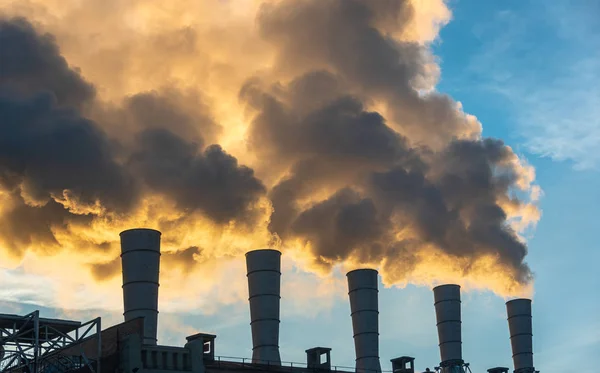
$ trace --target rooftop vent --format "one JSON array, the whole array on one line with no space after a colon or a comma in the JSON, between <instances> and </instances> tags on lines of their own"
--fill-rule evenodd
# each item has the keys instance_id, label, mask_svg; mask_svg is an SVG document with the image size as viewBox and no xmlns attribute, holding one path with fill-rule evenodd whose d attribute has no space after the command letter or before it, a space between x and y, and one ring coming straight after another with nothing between
<instances>
[{"instance_id":1,"label":"rooftop vent","mask_svg":"<svg viewBox=\"0 0 600 373\"><path fill-rule=\"evenodd\" d=\"M393 373L413 373L415 372L414 365L414 357L403 356L391 360L392 364L392 369Z\"/></svg>"},{"instance_id":2,"label":"rooftop vent","mask_svg":"<svg viewBox=\"0 0 600 373\"><path fill-rule=\"evenodd\" d=\"M198 333L193 335L186 337L187 343L191 343L198 342L202 344L203 360L212 361L215 359L215 343L216 335L212 334L202 333Z\"/></svg>"},{"instance_id":3,"label":"rooftop vent","mask_svg":"<svg viewBox=\"0 0 600 373\"><path fill-rule=\"evenodd\" d=\"M319 370L323 370L327 371L331 370L331 355L330 357L331 348L321 347L315 347L305 351L307 356L307 365L308 369Z\"/></svg>"}]
</instances>

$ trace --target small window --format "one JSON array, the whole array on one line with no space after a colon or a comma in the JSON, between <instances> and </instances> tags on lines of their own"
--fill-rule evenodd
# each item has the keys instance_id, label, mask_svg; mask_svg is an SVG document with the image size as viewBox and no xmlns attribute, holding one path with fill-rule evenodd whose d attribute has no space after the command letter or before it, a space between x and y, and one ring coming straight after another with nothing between
<instances>
[{"instance_id":1,"label":"small window","mask_svg":"<svg viewBox=\"0 0 600 373\"><path fill-rule=\"evenodd\" d=\"M158 352L156 351L151 351L152 367L153 368L157 368L158 366Z\"/></svg>"},{"instance_id":2,"label":"small window","mask_svg":"<svg viewBox=\"0 0 600 373\"><path fill-rule=\"evenodd\" d=\"M319 355L319 364L325 364L327 361L327 354L325 353L323 353Z\"/></svg>"}]
</instances>

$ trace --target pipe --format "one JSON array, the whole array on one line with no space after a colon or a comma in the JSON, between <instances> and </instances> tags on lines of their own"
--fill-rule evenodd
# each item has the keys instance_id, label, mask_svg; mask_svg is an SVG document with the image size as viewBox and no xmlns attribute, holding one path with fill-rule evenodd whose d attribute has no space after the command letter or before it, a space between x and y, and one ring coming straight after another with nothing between
<instances>
[{"instance_id":1,"label":"pipe","mask_svg":"<svg viewBox=\"0 0 600 373\"><path fill-rule=\"evenodd\" d=\"M515 299L506 303L511 344L513 355L514 373L528 373L536 371L533 364L533 345L532 340L533 336L532 329L532 308L530 299Z\"/></svg>"},{"instance_id":2,"label":"pipe","mask_svg":"<svg viewBox=\"0 0 600 373\"><path fill-rule=\"evenodd\" d=\"M246 257L250 311L253 348L252 358L253 362L272 365L281 365L279 346L280 302L280 273L281 251L267 249L247 252Z\"/></svg>"},{"instance_id":3,"label":"pipe","mask_svg":"<svg viewBox=\"0 0 600 373\"><path fill-rule=\"evenodd\" d=\"M352 323L356 357L356 372L361 373L366 373L381 372L381 368L379 356L378 309L378 271L371 269L358 269L347 273Z\"/></svg>"},{"instance_id":4,"label":"pipe","mask_svg":"<svg viewBox=\"0 0 600 373\"><path fill-rule=\"evenodd\" d=\"M455 367L462 367L463 363L462 356L461 325L461 310L460 289L460 285L442 285L434 288L434 302L436 315L441 361L440 366L450 371Z\"/></svg>"},{"instance_id":5,"label":"pipe","mask_svg":"<svg viewBox=\"0 0 600 373\"><path fill-rule=\"evenodd\" d=\"M144 317L144 328L143 343L147 345L157 345L158 299L160 256L160 232L152 229L130 229L120 233L123 282L124 320L128 321L140 317Z\"/></svg>"}]
</instances>

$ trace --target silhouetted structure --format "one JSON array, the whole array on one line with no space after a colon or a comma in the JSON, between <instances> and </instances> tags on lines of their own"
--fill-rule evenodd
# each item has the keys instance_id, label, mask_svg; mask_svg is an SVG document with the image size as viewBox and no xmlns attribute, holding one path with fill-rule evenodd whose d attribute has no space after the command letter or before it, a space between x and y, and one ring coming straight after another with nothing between
<instances>
[{"instance_id":1,"label":"silhouetted structure","mask_svg":"<svg viewBox=\"0 0 600 373\"><path fill-rule=\"evenodd\" d=\"M331 348L317 347L306 349L306 363L287 363L281 361L279 348L281 253L275 250L257 250L249 252L246 257L253 351L252 359L222 358L215 354L216 334L198 333L187 337L184 347L161 346L157 344L158 300L160 257L160 232L149 229L132 229L121 233L123 280L124 322L102 331L100 317L84 323L76 321L40 318L38 310L25 316L0 314L0 372L5 373L208 373L237 373L243 371L303 373L320 373L328 371L366 373L415 373L415 358L407 356L391 359L392 371L382 371L379 355L378 290L378 272L373 269L358 269L347 273L352 325L357 365L353 368L332 366L331 361ZM469 364L464 362L462 354L460 286L456 285L442 285L433 289L438 332L441 362L434 370L439 373L464 373L470 371ZM532 341L531 300L517 299L506 303L515 373L534 373ZM508 373L508 368L489 368L487 373Z\"/></svg>"}]
</instances>

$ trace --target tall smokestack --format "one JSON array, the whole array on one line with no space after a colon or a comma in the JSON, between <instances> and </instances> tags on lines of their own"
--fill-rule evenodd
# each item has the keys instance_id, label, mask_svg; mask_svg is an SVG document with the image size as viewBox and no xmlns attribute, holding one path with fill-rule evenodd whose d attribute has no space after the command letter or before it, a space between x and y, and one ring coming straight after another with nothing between
<instances>
[{"instance_id":1,"label":"tall smokestack","mask_svg":"<svg viewBox=\"0 0 600 373\"><path fill-rule=\"evenodd\" d=\"M280 299L280 280L281 274L280 270L281 254L278 250L263 249L247 252L246 258L250 308L253 349L252 359L254 363L260 363L274 365L281 365L279 349Z\"/></svg>"},{"instance_id":2,"label":"tall smokestack","mask_svg":"<svg viewBox=\"0 0 600 373\"><path fill-rule=\"evenodd\" d=\"M121 254L123 277L123 287L124 315L125 321L140 317L144 317L144 328L143 343L149 345L157 345L158 298L160 255L160 232L152 229L132 229L120 232L121 244Z\"/></svg>"},{"instance_id":3,"label":"tall smokestack","mask_svg":"<svg viewBox=\"0 0 600 373\"><path fill-rule=\"evenodd\" d=\"M378 309L378 271L371 269L358 269L347 273L352 323L356 357L356 371L360 373L381 372L381 368L379 356Z\"/></svg>"},{"instance_id":4,"label":"tall smokestack","mask_svg":"<svg viewBox=\"0 0 600 373\"><path fill-rule=\"evenodd\" d=\"M513 353L514 373L530 373L535 372L533 363L532 324L532 311L530 299L515 299L506 303L511 344Z\"/></svg>"},{"instance_id":5,"label":"tall smokestack","mask_svg":"<svg viewBox=\"0 0 600 373\"><path fill-rule=\"evenodd\" d=\"M456 285L442 285L434 288L434 301L437 323L437 327L438 333L442 372L462 372L463 368L461 330L461 311L460 286Z\"/></svg>"}]
</instances>

